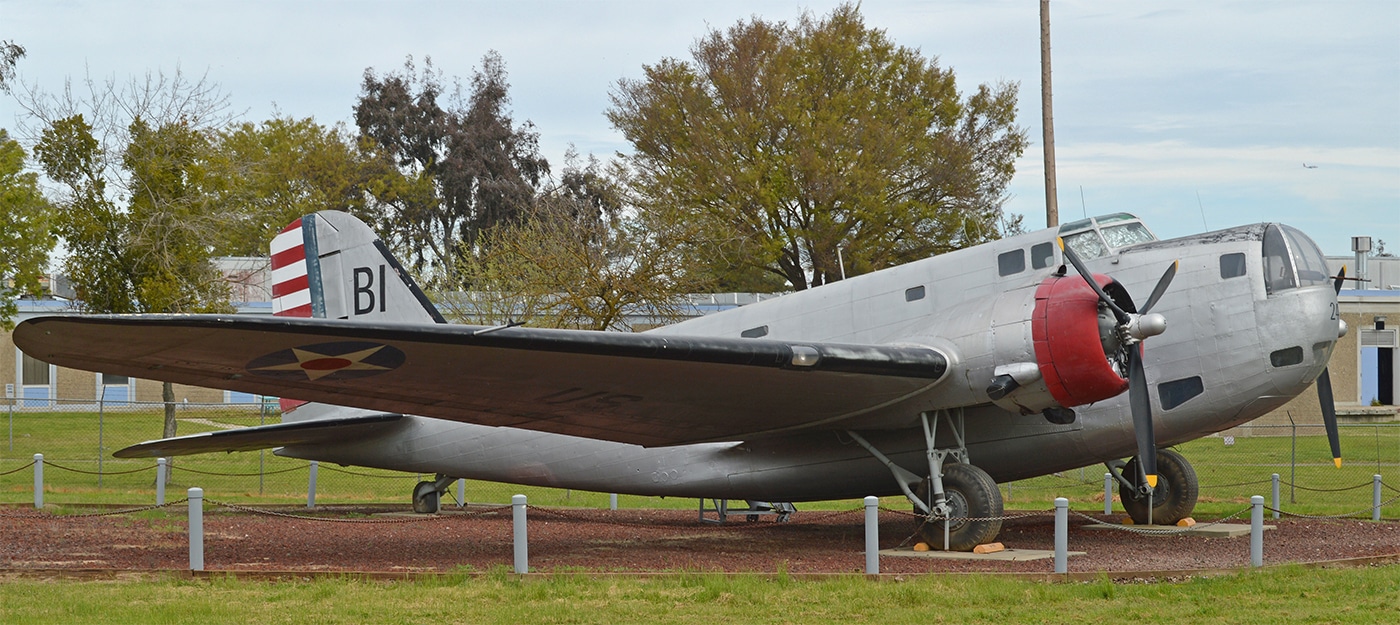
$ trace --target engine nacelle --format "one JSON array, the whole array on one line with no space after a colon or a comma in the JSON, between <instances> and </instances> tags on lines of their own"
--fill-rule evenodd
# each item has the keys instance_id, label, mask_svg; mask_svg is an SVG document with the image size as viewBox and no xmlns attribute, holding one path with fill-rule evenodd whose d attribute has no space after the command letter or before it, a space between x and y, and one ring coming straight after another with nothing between
<instances>
[{"instance_id":1,"label":"engine nacelle","mask_svg":"<svg viewBox=\"0 0 1400 625\"><path fill-rule=\"evenodd\" d=\"M1088 404L1115 396L1127 390L1128 382L1113 366L1105 351L1102 338L1105 328L1101 321L1098 296L1079 276L1049 277L1038 288L1035 296L1036 302L1031 325L1036 362L1049 392L1061 407L1070 407ZM1113 281L1105 276L1095 275L1095 279L1105 288Z\"/></svg>"}]
</instances>

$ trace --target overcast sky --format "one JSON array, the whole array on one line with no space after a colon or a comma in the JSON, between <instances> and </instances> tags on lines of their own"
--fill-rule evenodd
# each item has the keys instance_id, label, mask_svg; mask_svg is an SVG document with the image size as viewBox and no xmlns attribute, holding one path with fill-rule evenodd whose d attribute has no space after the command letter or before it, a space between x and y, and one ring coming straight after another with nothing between
<instances>
[{"instance_id":1,"label":"overcast sky","mask_svg":"<svg viewBox=\"0 0 1400 625\"><path fill-rule=\"evenodd\" d=\"M1051 5L1060 220L1119 211L1139 213L1162 238L1259 221L1283 221L1309 232L1330 255L1348 255L1353 234L1384 239L1390 252L1400 252L1400 3L1395 0L1261 1L1055 0ZM602 156L630 149L604 117L614 83L667 56L685 59L695 38L753 15L772 21L793 21L804 9L824 15L836 1L584 2L157 1L0 0L0 37L28 48L17 69L24 82L59 91L68 77L125 78L157 70L204 74L223 88L250 122L280 114L350 124L364 69L398 70L407 56L430 57L446 76L468 78L487 50L500 51L509 70L514 117L536 123L545 155L557 170L567 145ZM866 1L861 8L868 24L954 70L964 93L983 82L1016 81L1021 89L1019 124L1027 129L1032 145L1018 163L1006 210L1024 215L1029 228L1045 226L1039 91L1038 2L1034 1ZM15 128L18 109L10 98L0 98L0 127Z\"/></svg>"}]
</instances>

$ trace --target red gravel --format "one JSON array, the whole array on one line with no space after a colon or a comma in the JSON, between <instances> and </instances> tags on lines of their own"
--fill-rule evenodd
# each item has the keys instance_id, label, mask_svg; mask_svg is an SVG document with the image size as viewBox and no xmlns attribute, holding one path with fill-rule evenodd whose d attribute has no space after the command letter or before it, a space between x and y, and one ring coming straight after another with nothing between
<instances>
[{"instance_id":1,"label":"red gravel","mask_svg":"<svg viewBox=\"0 0 1400 625\"><path fill-rule=\"evenodd\" d=\"M862 512L798 512L790 522L732 520L726 525L699 524L695 512L668 510L595 510L530 508L530 567L538 571L656 572L697 571L820 573L861 572L864 565ZM331 518L374 522L335 522L278 517L220 509L205 513L205 569L236 571L345 571L388 572L486 570L512 564L512 526L509 509L463 514L452 509L430 521L408 515L364 515L368 510L319 512ZM0 508L0 572L43 569L188 570L188 541L184 516L173 510L165 520L130 516L74 517L18 508ZM1245 567L1249 562L1249 537L1144 536L1120 531L1084 529L1086 519L1071 517L1070 550L1088 552L1069 559L1070 572L1170 571ZM1286 519L1266 522L1278 527L1265 533L1265 564L1400 555L1400 523L1351 520L1326 521ZM1053 561L1007 562L925 559L882 557L882 573L959 572L1051 572ZM1050 550L1053 546L1053 521L1048 515L1007 521L999 538L1008 548ZM882 549L911 543L915 520L909 515L884 510L880 525Z\"/></svg>"}]
</instances>

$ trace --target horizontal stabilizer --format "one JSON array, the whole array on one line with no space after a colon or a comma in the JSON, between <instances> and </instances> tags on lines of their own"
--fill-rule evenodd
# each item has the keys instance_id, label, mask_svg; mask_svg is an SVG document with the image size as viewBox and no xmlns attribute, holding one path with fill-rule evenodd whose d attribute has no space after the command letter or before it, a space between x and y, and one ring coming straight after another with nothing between
<instances>
[{"instance_id":1,"label":"horizontal stabilizer","mask_svg":"<svg viewBox=\"0 0 1400 625\"><path fill-rule=\"evenodd\" d=\"M360 416L293 422L210 432L144 442L116 451L113 456L120 458L137 458L166 457L213 452L249 451L286 446L315 444L369 437L379 433L404 416L399 414L372 414Z\"/></svg>"}]
</instances>

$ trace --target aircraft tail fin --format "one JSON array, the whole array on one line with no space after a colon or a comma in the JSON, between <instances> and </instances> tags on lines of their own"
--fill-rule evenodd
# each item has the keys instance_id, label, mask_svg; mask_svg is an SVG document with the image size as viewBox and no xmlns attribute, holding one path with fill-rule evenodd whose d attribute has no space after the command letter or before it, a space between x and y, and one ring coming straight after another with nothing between
<instances>
[{"instance_id":1,"label":"aircraft tail fin","mask_svg":"<svg viewBox=\"0 0 1400 625\"><path fill-rule=\"evenodd\" d=\"M419 287L368 226L351 215L336 211L321 211L301 218L286 227L271 243L272 265L272 290L274 315L318 318L420 323L445 323L444 319Z\"/></svg>"},{"instance_id":2,"label":"aircraft tail fin","mask_svg":"<svg viewBox=\"0 0 1400 625\"><path fill-rule=\"evenodd\" d=\"M369 227L354 216L338 211L322 211L301 217L283 229L271 242L271 278L274 316L282 316L415 323L446 323L442 315ZM289 412L307 402L281 399L283 413Z\"/></svg>"}]
</instances>

